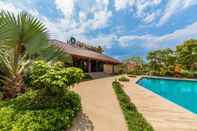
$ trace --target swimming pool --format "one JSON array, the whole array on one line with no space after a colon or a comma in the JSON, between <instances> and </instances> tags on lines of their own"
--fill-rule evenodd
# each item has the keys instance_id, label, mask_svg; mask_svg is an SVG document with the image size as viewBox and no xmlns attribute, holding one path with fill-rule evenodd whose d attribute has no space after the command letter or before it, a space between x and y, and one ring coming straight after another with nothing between
<instances>
[{"instance_id":1,"label":"swimming pool","mask_svg":"<svg viewBox=\"0 0 197 131\"><path fill-rule=\"evenodd\" d=\"M150 90L155 93L177 104L187 109L196 114L197 114L197 81L183 80L166 79L158 78L149 78L143 77L145 78L140 79L137 83L145 88Z\"/></svg>"}]
</instances>

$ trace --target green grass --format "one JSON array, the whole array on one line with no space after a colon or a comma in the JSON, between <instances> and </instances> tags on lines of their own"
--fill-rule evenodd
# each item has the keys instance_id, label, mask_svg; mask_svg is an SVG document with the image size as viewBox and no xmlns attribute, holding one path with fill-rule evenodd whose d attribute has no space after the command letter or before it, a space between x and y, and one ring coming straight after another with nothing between
<instances>
[{"instance_id":1,"label":"green grass","mask_svg":"<svg viewBox=\"0 0 197 131\"><path fill-rule=\"evenodd\" d=\"M154 131L154 130L150 124L146 121L141 113L139 113L136 107L130 100L130 99L125 93L122 88L122 86L119 82L115 81L112 83L113 87L113 88L116 94L120 105L126 121L128 126L128 130L131 131Z\"/></svg>"}]
</instances>

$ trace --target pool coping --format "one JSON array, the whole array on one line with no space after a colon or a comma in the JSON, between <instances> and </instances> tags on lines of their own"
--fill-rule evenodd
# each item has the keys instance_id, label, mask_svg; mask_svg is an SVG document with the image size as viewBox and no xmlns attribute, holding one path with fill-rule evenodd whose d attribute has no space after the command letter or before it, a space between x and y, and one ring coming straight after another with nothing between
<instances>
[{"instance_id":1,"label":"pool coping","mask_svg":"<svg viewBox=\"0 0 197 131\"><path fill-rule=\"evenodd\" d=\"M138 81L144 78L152 78L167 79L176 80L185 81L183 80L190 81L196 81L197 83L197 80L191 79L186 79L188 78L184 79L186 78L181 79L169 77L165 77L151 76L141 76L138 78L137 76L137 81L136 79L135 84L141 88L142 88L148 91L149 92L154 94L155 95L156 95L167 102L179 107L180 108L181 108L186 111L190 113L191 113L197 117L197 114L196 114L189 110L185 108L178 104L177 104L174 102L170 100L169 100L166 98L162 96L161 96L158 94L142 86L137 83Z\"/></svg>"},{"instance_id":2,"label":"pool coping","mask_svg":"<svg viewBox=\"0 0 197 131\"><path fill-rule=\"evenodd\" d=\"M139 110L155 129L157 131L168 131L175 130L186 131L184 130L191 131L196 131L197 129L197 114L194 113L175 103L159 95L152 91L145 88L136 82L145 77L153 78L157 78L177 80L192 80L190 79L183 79L167 77L147 76L138 76L135 78L131 78L130 77L131 81L127 83L122 84L126 85L124 89L132 100L136 106ZM151 99L149 100L151 103L155 99L157 103L154 104L143 102L143 98L148 99L146 100ZM159 117L153 115L158 115L161 116L165 114L170 116L165 116L165 118ZM174 121L171 123L175 123L175 125L174 125L170 123L169 125L169 121ZM148 107L151 105L153 107ZM152 116L151 114L152 112L153 114ZM133 91L130 90L134 89L133 90ZM145 95L145 97L142 96Z\"/></svg>"},{"instance_id":3,"label":"pool coping","mask_svg":"<svg viewBox=\"0 0 197 131\"><path fill-rule=\"evenodd\" d=\"M197 79L190 78L186 78L172 77L168 77L156 76L142 75L137 77L138 79L139 77L138 81L143 78L147 77L148 78L154 78L152 79L156 78L163 79L171 80L184 81L193 81L197 82Z\"/></svg>"}]
</instances>

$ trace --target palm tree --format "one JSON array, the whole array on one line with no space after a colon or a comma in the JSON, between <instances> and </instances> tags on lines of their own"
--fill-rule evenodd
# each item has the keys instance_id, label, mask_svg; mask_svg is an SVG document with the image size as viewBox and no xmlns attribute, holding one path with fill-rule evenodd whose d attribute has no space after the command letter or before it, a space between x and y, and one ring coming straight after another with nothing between
<instances>
[{"instance_id":1,"label":"palm tree","mask_svg":"<svg viewBox=\"0 0 197 131\"><path fill-rule=\"evenodd\" d=\"M45 51L51 47L49 43L49 39L47 31L47 28L36 18L30 15L25 12L22 12L17 15L14 14L9 12L1 11L0 14L0 69L3 74L2 76L0 73L0 78L2 82L3 80L4 86L4 91L5 97L15 97L17 92L21 92L25 89L25 85L23 79L23 75L25 67L30 63L30 58L34 57L41 52Z\"/></svg>"}]
</instances>

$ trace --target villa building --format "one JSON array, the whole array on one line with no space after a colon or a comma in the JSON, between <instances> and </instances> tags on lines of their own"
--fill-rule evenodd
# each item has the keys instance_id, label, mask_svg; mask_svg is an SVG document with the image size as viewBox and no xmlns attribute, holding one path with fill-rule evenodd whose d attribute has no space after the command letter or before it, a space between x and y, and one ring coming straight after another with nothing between
<instances>
[{"instance_id":1,"label":"villa building","mask_svg":"<svg viewBox=\"0 0 197 131\"><path fill-rule=\"evenodd\" d=\"M101 53L83 48L70 44L61 41L55 40L51 40L54 44L63 49L65 52L66 53L72 56L73 64L73 66L78 67L79 67L84 70L84 71L89 73L94 72L104 72L110 74L116 73L118 72L118 68L117 65L120 64L121 64L121 62L111 57L105 55Z\"/></svg>"}]
</instances>

